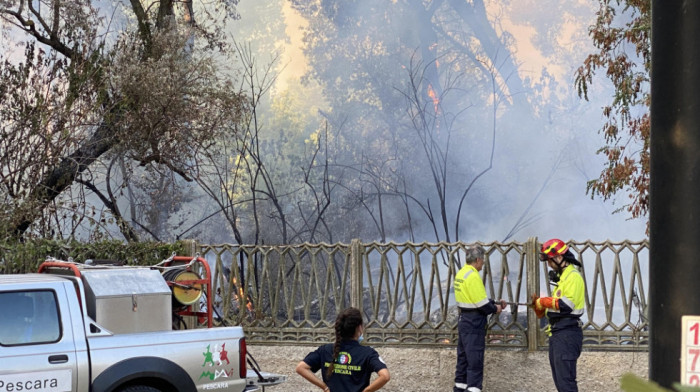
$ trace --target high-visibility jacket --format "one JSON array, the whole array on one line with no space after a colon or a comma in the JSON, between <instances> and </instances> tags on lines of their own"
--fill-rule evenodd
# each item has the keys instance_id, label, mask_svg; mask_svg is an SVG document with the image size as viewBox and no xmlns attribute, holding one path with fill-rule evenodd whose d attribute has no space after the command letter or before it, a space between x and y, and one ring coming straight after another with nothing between
<instances>
[{"instance_id":1,"label":"high-visibility jacket","mask_svg":"<svg viewBox=\"0 0 700 392\"><path fill-rule=\"evenodd\" d=\"M547 329L548 334L556 330L579 325L579 320L584 312L584 308L585 284L582 276L577 267L570 264L565 268L560 277L558 284L553 290L552 297L557 303L559 309L546 308L546 314L549 320L549 325Z\"/></svg>"},{"instance_id":2,"label":"high-visibility jacket","mask_svg":"<svg viewBox=\"0 0 700 392\"><path fill-rule=\"evenodd\" d=\"M476 268L471 265L467 264L459 270L455 277L454 288L456 302L459 308L466 310L480 310L486 315L494 313L496 309L494 302L487 297L485 288L481 278Z\"/></svg>"}]
</instances>

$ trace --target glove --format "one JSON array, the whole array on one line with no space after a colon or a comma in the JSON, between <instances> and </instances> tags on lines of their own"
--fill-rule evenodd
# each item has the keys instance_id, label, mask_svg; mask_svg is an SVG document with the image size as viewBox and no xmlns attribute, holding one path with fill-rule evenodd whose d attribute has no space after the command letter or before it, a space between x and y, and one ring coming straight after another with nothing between
<instances>
[{"instance_id":1,"label":"glove","mask_svg":"<svg viewBox=\"0 0 700 392\"><path fill-rule=\"evenodd\" d=\"M558 298L548 297L542 297L538 299L537 300L537 306L540 307L554 310L558 311L559 309L559 300Z\"/></svg>"},{"instance_id":2,"label":"glove","mask_svg":"<svg viewBox=\"0 0 700 392\"><path fill-rule=\"evenodd\" d=\"M540 298L536 294L532 294L532 301L531 305L536 314L537 318L539 319L545 316L546 309L541 303Z\"/></svg>"}]
</instances>

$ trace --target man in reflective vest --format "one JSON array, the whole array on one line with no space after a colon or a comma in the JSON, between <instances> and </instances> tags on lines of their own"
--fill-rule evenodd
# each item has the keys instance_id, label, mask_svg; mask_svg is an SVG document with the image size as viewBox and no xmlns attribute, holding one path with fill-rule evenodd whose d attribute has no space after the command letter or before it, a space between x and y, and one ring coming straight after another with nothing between
<instances>
[{"instance_id":1,"label":"man in reflective vest","mask_svg":"<svg viewBox=\"0 0 700 392\"><path fill-rule=\"evenodd\" d=\"M551 239L544 243L541 248L540 259L547 262L550 269L550 279L556 283L551 297L539 297L535 294L532 295L532 305L538 317L547 316L549 323L546 332L549 337L549 358L553 379L558 392L577 392L576 370L577 360L581 353L583 337L580 318L584 311L585 282L578 268L582 264L577 260L564 242L558 239Z\"/></svg>"},{"instance_id":2,"label":"man in reflective vest","mask_svg":"<svg viewBox=\"0 0 700 392\"><path fill-rule=\"evenodd\" d=\"M456 366L454 392L481 392L482 387L487 316L494 313L499 314L507 304L502 298L498 304L487 297L485 288L479 272L483 269L485 253L483 247L477 245L466 249L466 265L458 271L455 277L454 288L456 302L460 311L458 325L459 338L457 346L457 362Z\"/></svg>"}]
</instances>

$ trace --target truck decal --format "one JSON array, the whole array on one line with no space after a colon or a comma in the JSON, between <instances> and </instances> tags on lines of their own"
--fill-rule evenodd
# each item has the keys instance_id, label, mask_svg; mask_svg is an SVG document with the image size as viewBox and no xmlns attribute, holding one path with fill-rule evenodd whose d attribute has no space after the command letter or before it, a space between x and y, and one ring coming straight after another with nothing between
<instances>
[{"instance_id":1,"label":"truck decal","mask_svg":"<svg viewBox=\"0 0 700 392\"><path fill-rule=\"evenodd\" d=\"M228 353L225 349L225 347L226 343L223 343L220 351L215 349L215 353L218 353L217 360L219 364L219 365L223 365L223 360L225 360L227 364L227 365L231 363L230 362L228 358ZM218 344L217 347L218 349Z\"/></svg>"},{"instance_id":2,"label":"truck decal","mask_svg":"<svg viewBox=\"0 0 700 392\"><path fill-rule=\"evenodd\" d=\"M221 349L219 349L219 344L215 344L214 351L211 351L211 344L207 345L206 351L202 352L204 358L204 363L200 366L204 367L208 364L209 367L223 367L225 360L226 365L230 365L230 361L228 357L228 352L225 348L226 344L225 342L221 344ZM213 381L222 377L225 378L231 377L234 373L235 369L218 368L211 371L207 370L202 372L198 380L205 378L207 378ZM208 388L209 389L216 389L220 387ZM211 383L206 385L212 385Z\"/></svg>"},{"instance_id":3,"label":"truck decal","mask_svg":"<svg viewBox=\"0 0 700 392\"><path fill-rule=\"evenodd\" d=\"M208 378L213 381L214 380L218 379L220 377L226 377L226 378L230 375L224 370L216 370L216 371L212 373L213 372L206 371L201 374L199 378L200 380L203 378Z\"/></svg>"},{"instance_id":4,"label":"truck decal","mask_svg":"<svg viewBox=\"0 0 700 392\"><path fill-rule=\"evenodd\" d=\"M222 366L225 359L227 365L231 364L228 358L228 352L225 348L226 343L224 342L222 346L220 351L216 343L214 351L210 351L211 344L207 346L206 351L202 353L204 357L204 363L200 366L204 367L207 363L211 366Z\"/></svg>"},{"instance_id":5,"label":"truck decal","mask_svg":"<svg viewBox=\"0 0 700 392\"><path fill-rule=\"evenodd\" d=\"M226 382L217 382L213 383L205 384L202 386L204 390L210 390L219 389L228 388L228 383Z\"/></svg>"},{"instance_id":6,"label":"truck decal","mask_svg":"<svg viewBox=\"0 0 700 392\"><path fill-rule=\"evenodd\" d=\"M208 345L205 352L203 354L205 358L203 363L202 366L203 368L208 362L209 364L209 366L213 366L214 364L212 351L211 353L210 349L210 345Z\"/></svg>"},{"instance_id":7,"label":"truck decal","mask_svg":"<svg viewBox=\"0 0 700 392\"><path fill-rule=\"evenodd\" d=\"M70 392L72 389L72 369L36 372L0 375L0 392L17 392L22 391L41 392L45 391L60 392Z\"/></svg>"}]
</instances>

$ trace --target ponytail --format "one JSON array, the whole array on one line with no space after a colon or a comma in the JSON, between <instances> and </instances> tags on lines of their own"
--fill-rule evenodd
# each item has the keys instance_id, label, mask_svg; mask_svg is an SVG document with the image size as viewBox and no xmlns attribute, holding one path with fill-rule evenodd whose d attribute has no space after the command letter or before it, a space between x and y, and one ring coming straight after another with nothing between
<instances>
[{"instance_id":1,"label":"ponytail","mask_svg":"<svg viewBox=\"0 0 700 392\"><path fill-rule=\"evenodd\" d=\"M573 254L568 248L567 250L563 255L563 257L566 261L579 267L582 267L582 263L576 259L576 258Z\"/></svg>"},{"instance_id":2,"label":"ponytail","mask_svg":"<svg viewBox=\"0 0 700 392\"><path fill-rule=\"evenodd\" d=\"M332 360L326 374L328 378L332 375L334 367L339 355L341 342L344 340L348 340L353 338L357 328L363 324L361 312L357 309L352 307L346 309L337 316L334 327L335 333L335 340L333 349Z\"/></svg>"}]
</instances>

